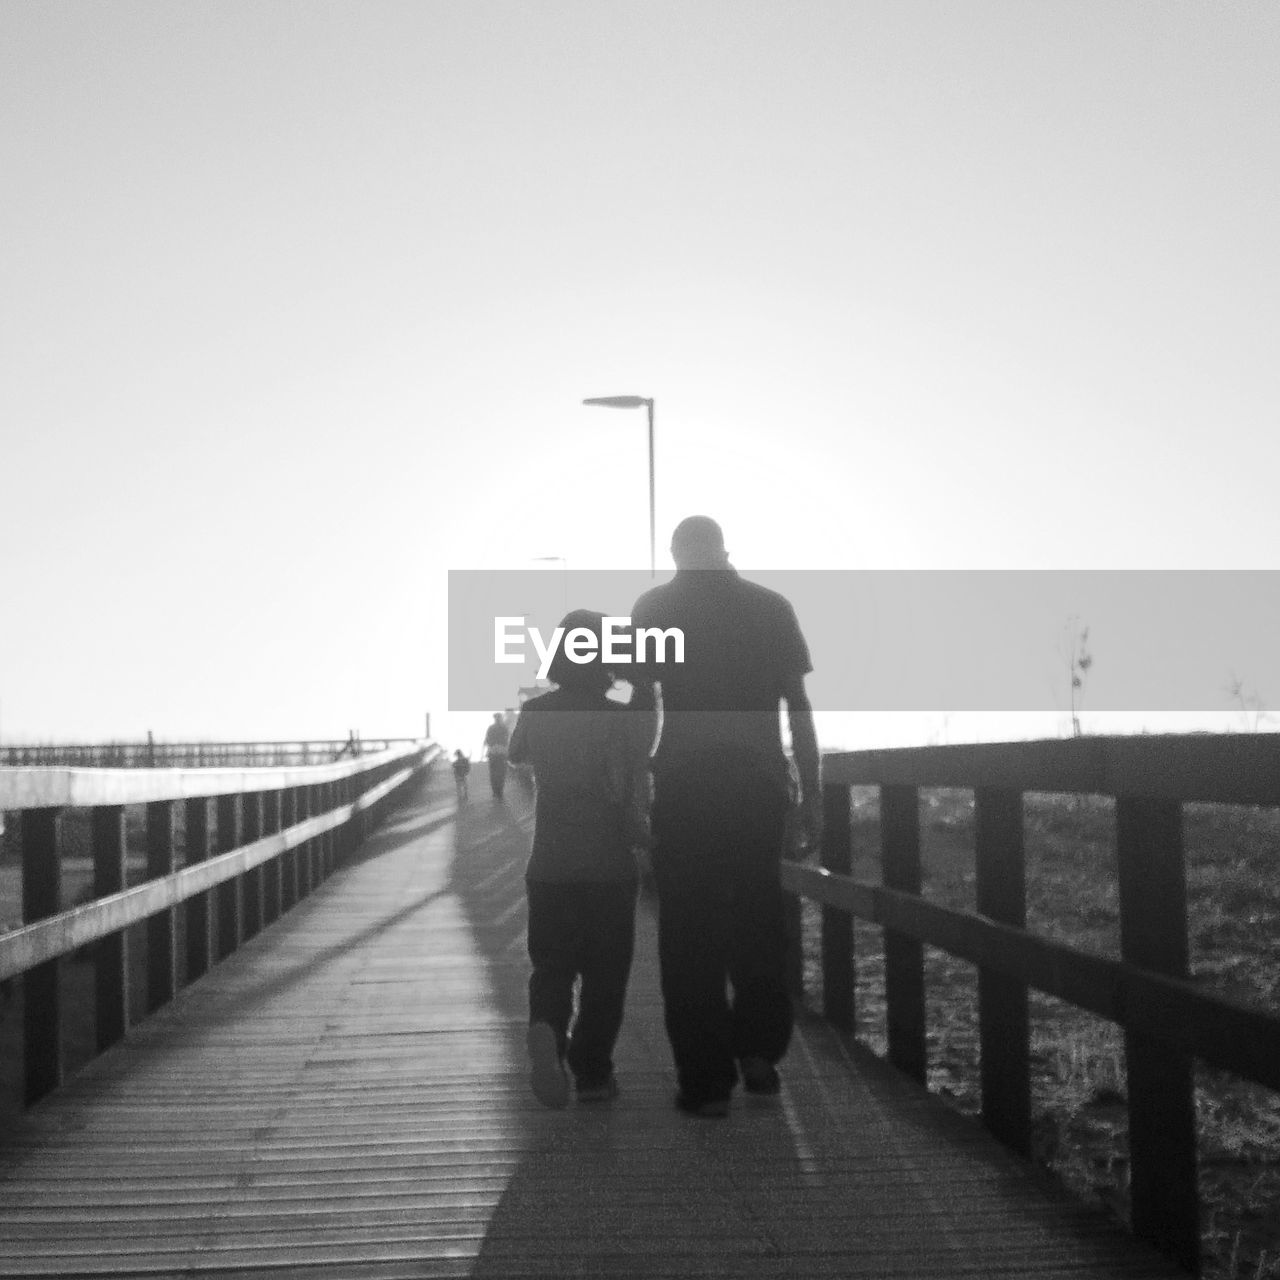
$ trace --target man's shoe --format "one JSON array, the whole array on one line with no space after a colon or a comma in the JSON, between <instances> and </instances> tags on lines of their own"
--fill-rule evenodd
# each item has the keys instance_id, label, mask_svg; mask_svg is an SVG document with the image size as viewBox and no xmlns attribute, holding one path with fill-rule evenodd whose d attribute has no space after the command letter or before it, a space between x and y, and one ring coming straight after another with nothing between
<instances>
[{"instance_id":1,"label":"man's shoe","mask_svg":"<svg viewBox=\"0 0 1280 1280\"><path fill-rule=\"evenodd\" d=\"M581 1081L576 1082L576 1097L579 1102L588 1103L612 1101L619 1095L619 1088L615 1077L611 1074L605 1081L594 1083Z\"/></svg>"},{"instance_id":2,"label":"man's shoe","mask_svg":"<svg viewBox=\"0 0 1280 1280\"><path fill-rule=\"evenodd\" d=\"M677 1093L675 1101L676 1108L686 1114L702 1118L724 1118L728 1116L731 1104L727 1097L704 1099L689 1098L682 1093Z\"/></svg>"},{"instance_id":3,"label":"man's shoe","mask_svg":"<svg viewBox=\"0 0 1280 1280\"><path fill-rule=\"evenodd\" d=\"M741 1060L740 1065L745 1092L759 1096L777 1096L781 1090L781 1081L777 1068L765 1058L757 1056L747 1056Z\"/></svg>"},{"instance_id":4,"label":"man's shoe","mask_svg":"<svg viewBox=\"0 0 1280 1280\"><path fill-rule=\"evenodd\" d=\"M557 1038L552 1027L544 1022L536 1022L530 1026L527 1035L527 1046L531 1064L530 1082L533 1093L543 1105L552 1108L564 1108L569 1101L569 1082L559 1051Z\"/></svg>"}]
</instances>

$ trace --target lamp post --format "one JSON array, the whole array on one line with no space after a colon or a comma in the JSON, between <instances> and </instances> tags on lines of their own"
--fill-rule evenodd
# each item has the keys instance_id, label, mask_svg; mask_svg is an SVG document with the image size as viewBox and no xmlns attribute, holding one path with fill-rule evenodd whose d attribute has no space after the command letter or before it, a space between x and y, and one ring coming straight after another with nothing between
<instances>
[{"instance_id":1,"label":"lamp post","mask_svg":"<svg viewBox=\"0 0 1280 1280\"><path fill-rule=\"evenodd\" d=\"M655 478L654 455L654 399L631 395L586 398L582 401L584 405L626 409L646 407L648 418L649 499L650 546L651 578L656 576Z\"/></svg>"}]
</instances>

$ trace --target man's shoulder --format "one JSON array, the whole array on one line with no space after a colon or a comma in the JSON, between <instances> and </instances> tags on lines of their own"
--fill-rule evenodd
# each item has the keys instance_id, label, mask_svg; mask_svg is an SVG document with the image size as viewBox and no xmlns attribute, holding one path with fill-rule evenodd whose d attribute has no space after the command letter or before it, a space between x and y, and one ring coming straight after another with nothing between
<instances>
[{"instance_id":1,"label":"man's shoulder","mask_svg":"<svg viewBox=\"0 0 1280 1280\"><path fill-rule=\"evenodd\" d=\"M775 607L790 608L790 603L783 594L745 577L735 570L726 571L706 571L707 581L700 581L697 575L704 571L691 571L687 579L676 578L648 589L637 598L634 609L638 610L643 606L661 605L689 598L700 598L711 595L730 595L770 603Z\"/></svg>"},{"instance_id":2,"label":"man's shoulder","mask_svg":"<svg viewBox=\"0 0 1280 1280\"><path fill-rule=\"evenodd\" d=\"M617 703L602 695L586 694L581 691L557 688L528 699L523 705L521 713L539 713L572 710L577 711L599 711L606 712L624 709Z\"/></svg>"},{"instance_id":3,"label":"man's shoulder","mask_svg":"<svg viewBox=\"0 0 1280 1280\"><path fill-rule=\"evenodd\" d=\"M718 597L717 603L727 619L731 619L734 623L778 628L789 631L795 628L795 613L790 601L780 592L738 575Z\"/></svg>"},{"instance_id":4,"label":"man's shoulder","mask_svg":"<svg viewBox=\"0 0 1280 1280\"><path fill-rule=\"evenodd\" d=\"M790 613L794 611L789 600L780 592L748 579L739 577L736 588L742 593L743 598L763 610L767 609L780 613Z\"/></svg>"},{"instance_id":5,"label":"man's shoulder","mask_svg":"<svg viewBox=\"0 0 1280 1280\"><path fill-rule=\"evenodd\" d=\"M665 583L648 589L637 598L632 609L632 618L647 618L659 613L669 605L673 599L673 584Z\"/></svg>"},{"instance_id":6,"label":"man's shoulder","mask_svg":"<svg viewBox=\"0 0 1280 1280\"><path fill-rule=\"evenodd\" d=\"M782 593L740 576L736 571L701 582L693 578L683 581L677 579L650 589L637 599L632 612L633 626L640 627L677 625L704 629L709 626L764 628L787 638L798 629L794 607Z\"/></svg>"}]
</instances>

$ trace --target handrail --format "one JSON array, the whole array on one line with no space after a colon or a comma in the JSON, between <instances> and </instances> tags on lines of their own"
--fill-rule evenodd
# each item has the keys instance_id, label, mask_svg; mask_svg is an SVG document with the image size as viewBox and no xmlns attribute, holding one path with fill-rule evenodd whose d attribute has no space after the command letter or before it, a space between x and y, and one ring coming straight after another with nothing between
<instances>
[{"instance_id":1,"label":"handrail","mask_svg":"<svg viewBox=\"0 0 1280 1280\"><path fill-rule=\"evenodd\" d=\"M206 767L206 762L244 768L260 764L269 767L322 763L326 757L336 760L349 753L356 755L373 754L417 739L392 737L361 739L353 734L345 739L304 739L248 742L206 741L118 741L92 743L8 743L0 746L0 768L31 766L159 768L164 767Z\"/></svg>"},{"instance_id":2,"label":"handrail","mask_svg":"<svg viewBox=\"0 0 1280 1280\"><path fill-rule=\"evenodd\" d=\"M275 767L143 769L129 768L109 769L30 766L0 768L0 810L52 807L84 807L135 804L271 790L335 781L355 776L390 761L407 757L423 749L426 743L413 742L381 752L326 764Z\"/></svg>"},{"instance_id":3,"label":"handrail","mask_svg":"<svg viewBox=\"0 0 1280 1280\"><path fill-rule=\"evenodd\" d=\"M1206 990L1189 979L1182 803L1187 802L1280 806L1280 734L1216 735L1188 734L909 748L824 754L824 829L820 867L786 861L781 874L798 928L799 897L822 904L823 1013L839 1030L853 1030L853 952L851 920L854 915L884 928L889 1061L923 1084L927 1067L923 945L935 947L978 965L983 1122L997 1137L1024 1155L1030 1150L1029 986L1120 1024L1126 1032L1133 1230L1196 1270L1199 1258L1193 1058L1280 1091L1280 1015ZM1023 799L1026 792L1103 794L1116 798L1121 954L1116 961L1026 931ZM921 898L919 789L940 786L974 791L977 912L960 911ZM851 785L879 787L883 885L852 877Z\"/></svg>"},{"instance_id":4,"label":"handrail","mask_svg":"<svg viewBox=\"0 0 1280 1280\"><path fill-rule=\"evenodd\" d=\"M849 785L906 785L971 789L990 785L1020 791L1137 796L1178 801L1280 806L1280 734L1194 734L1087 736L1075 739L897 748L824 754L824 779Z\"/></svg>"},{"instance_id":5,"label":"handrail","mask_svg":"<svg viewBox=\"0 0 1280 1280\"><path fill-rule=\"evenodd\" d=\"M1125 1027L1154 1036L1213 1065L1280 1091L1280 1018L1243 1001L1207 992L1196 983L1088 952L992 920L812 866L790 863L783 865L784 889L944 950L961 959L1005 975Z\"/></svg>"},{"instance_id":6,"label":"handrail","mask_svg":"<svg viewBox=\"0 0 1280 1280\"><path fill-rule=\"evenodd\" d=\"M39 964L66 955L117 931L142 922L167 907L174 907L190 898L238 876L349 822L356 814L368 810L413 777L414 770L405 766L349 803L218 856L21 927L0 935L0 981L16 976Z\"/></svg>"},{"instance_id":7,"label":"handrail","mask_svg":"<svg viewBox=\"0 0 1280 1280\"><path fill-rule=\"evenodd\" d=\"M24 924L0 935L0 981L23 974L25 1097L31 1103L61 1084L64 1072L58 960L91 944L95 969L97 1051L101 1052L123 1036L131 1021L128 928L146 923L146 1013L152 1012L307 895L382 818L400 790L443 754L434 742L416 741L350 760L306 767L211 769L80 769L31 767L0 769L0 809L19 810ZM93 899L66 911L61 908L60 813L69 807L90 813ZM126 887L125 806L146 806L146 881ZM178 864L177 805L185 812L184 866ZM178 912L185 912L185 957L178 955Z\"/></svg>"}]
</instances>

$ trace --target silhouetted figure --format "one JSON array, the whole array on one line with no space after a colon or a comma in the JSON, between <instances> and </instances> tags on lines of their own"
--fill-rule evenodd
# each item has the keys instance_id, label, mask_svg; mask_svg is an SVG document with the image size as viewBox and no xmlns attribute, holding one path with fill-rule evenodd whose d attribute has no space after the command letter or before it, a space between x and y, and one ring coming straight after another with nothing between
<instances>
[{"instance_id":1,"label":"silhouetted figure","mask_svg":"<svg viewBox=\"0 0 1280 1280\"><path fill-rule=\"evenodd\" d=\"M643 810L645 768L654 725L653 713L633 710L605 697L614 680L596 657L584 665L570 661L561 647L547 672L556 689L525 702L510 742L511 762L532 765L536 788L535 831L526 877L530 961L528 1046L533 1093L547 1106L565 1106L570 1093L566 1064L574 1079L578 1101L605 1101L617 1095L612 1054L621 1023L633 949L638 874L634 845L648 839ZM582 626L599 636L604 615L578 609L564 618L565 633ZM576 1020L574 1016L574 982L580 982Z\"/></svg>"},{"instance_id":2,"label":"silhouetted figure","mask_svg":"<svg viewBox=\"0 0 1280 1280\"><path fill-rule=\"evenodd\" d=\"M808 650L790 603L779 594L742 579L729 562L719 525L708 517L694 515L675 528L670 549L678 571L672 581L647 592L633 606L633 627L681 628L685 638L684 662L643 668L660 683L662 733L654 756L653 868L659 901L659 952L665 1020L678 1076L677 1106L703 1116L725 1116L740 1073L747 1092L768 1095L780 1092L777 1064L789 1045L794 1019L785 976L785 932L780 870L791 792L779 721L780 700L785 700L801 787L801 819L815 844L822 824L818 748L803 676L812 669Z\"/></svg>"},{"instance_id":3,"label":"silhouetted figure","mask_svg":"<svg viewBox=\"0 0 1280 1280\"><path fill-rule=\"evenodd\" d=\"M469 798L468 778L471 768L470 758L463 753L461 749L456 749L454 755L451 766L454 775L456 791L456 796L458 803L466 803Z\"/></svg>"},{"instance_id":4,"label":"silhouetted figure","mask_svg":"<svg viewBox=\"0 0 1280 1280\"><path fill-rule=\"evenodd\" d=\"M509 735L501 713L494 713L493 722L486 730L482 755L487 758L492 792L495 798L501 799L503 794L507 769Z\"/></svg>"}]
</instances>

